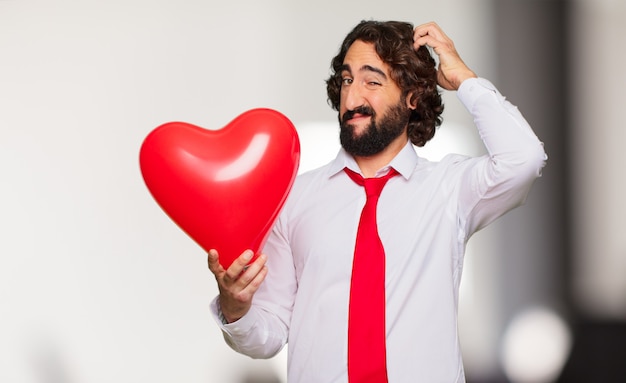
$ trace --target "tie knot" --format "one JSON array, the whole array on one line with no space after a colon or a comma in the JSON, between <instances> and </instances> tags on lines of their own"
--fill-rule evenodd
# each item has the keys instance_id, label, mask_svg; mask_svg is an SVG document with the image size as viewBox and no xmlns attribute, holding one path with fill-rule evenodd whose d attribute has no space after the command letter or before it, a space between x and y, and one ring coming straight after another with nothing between
<instances>
[{"instance_id":1,"label":"tie knot","mask_svg":"<svg viewBox=\"0 0 626 383\"><path fill-rule=\"evenodd\" d=\"M347 168L343 169L351 179L360 186L364 186L367 197L379 197L385 185L389 179L397 175L398 173L395 169L391 168L391 170L385 175L381 177L375 178L363 178L360 174L353 171Z\"/></svg>"},{"instance_id":2,"label":"tie knot","mask_svg":"<svg viewBox=\"0 0 626 383\"><path fill-rule=\"evenodd\" d=\"M384 186L389 178L379 177L381 178L368 178L364 179L364 186L367 197L379 197L381 193Z\"/></svg>"}]
</instances>

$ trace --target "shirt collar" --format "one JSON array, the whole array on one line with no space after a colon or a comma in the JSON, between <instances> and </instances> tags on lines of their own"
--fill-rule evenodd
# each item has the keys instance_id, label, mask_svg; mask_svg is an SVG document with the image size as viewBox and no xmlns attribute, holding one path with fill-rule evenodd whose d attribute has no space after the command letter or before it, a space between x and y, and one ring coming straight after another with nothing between
<instances>
[{"instance_id":1,"label":"shirt collar","mask_svg":"<svg viewBox=\"0 0 626 383\"><path fill-rule=\"evenodd\" d=\"M408 141L401 151L396 155L388 165L382 168L377 171L376 177L382 176L388 172L390 168L394 168L400 175L406 179L409 179L418 163L418 157L410 141ZM356 172L362 174L354 158L341 147L336 157L330 165L329 172L329 177L333 176L347 168Z\"/></svg>"}]
</instances>

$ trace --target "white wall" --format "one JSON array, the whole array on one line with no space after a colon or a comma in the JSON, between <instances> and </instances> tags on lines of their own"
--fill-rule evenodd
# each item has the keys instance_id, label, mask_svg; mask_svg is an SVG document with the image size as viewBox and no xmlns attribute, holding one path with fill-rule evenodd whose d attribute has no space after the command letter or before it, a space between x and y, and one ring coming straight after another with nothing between
<instances>
[{"instance_id":1,"label":"white wall","mask_svg":"<svg viewBox=\"0 0 626 383\"><path fill-rule=\"evenodd\" d=\"M346 32L362 18L397 19L419 23L436 19L453 38L467 62L487 78L491 74L488 1L272 1L112 0L106 1L36 0L0 0L0 234L0 382L235 382L243 379L249 368L261 373L275 368L284 380L284 356L273 362L252 361L229 350L208 314L208 303L217 291L203 251L177 228L155 204L144 185L138 168L138 151L144 137L159 124L175 119L211 128L219 128L246 109L262 106L281 110L302 129L313 124L335 122L335 114L326 104L325 83L330 60ZM471 122L453 95L446 95L446 122L452 130L471 129ZM315 157L314 146L303 142L303 161ZM488 323L474 329L474 334L489 333ZM481 149L471 145L464 147L470 155Z\"/></svg>"}]
</instances>

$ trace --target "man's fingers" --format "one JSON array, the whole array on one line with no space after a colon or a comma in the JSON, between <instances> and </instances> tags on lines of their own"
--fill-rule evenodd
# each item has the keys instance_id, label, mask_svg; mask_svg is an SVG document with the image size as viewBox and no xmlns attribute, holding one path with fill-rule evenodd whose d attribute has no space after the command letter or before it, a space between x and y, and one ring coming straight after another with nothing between
<instances>
[{"instance_id":1,"label":"man's fingers","mask_svg":"<svg viewBox=\"0 0 626 383\"><path fill-rule=\"evenodd\" d=\"M244 288L253 282L259 273L265 268L266 258L265 254L261 254L253 263L249 264L239 276L238 283Z\"/></svg>"},{"instance_id":2,"label":"man's fingers","mask_svg":"<svg viewBox=\"0 0 626 383\"><path fill-rule=\"evenodd\" d=\"M434 49L439 54L443 53L441 49L454 51L454 45L452 41L435 22L428 23L417 26L414 30L414 45L416 49L423 45L427 45Z\"/></svg>"},{"instance_id":3,"label":"man's fingers","mask_svg":"<svg viewBox=\"0 0 626 383\"><path fill-rule=\"evenodd\" d=\"M248 286L253 289L252 293L256 292L256 291L259 287L265 278L267 274L268 270L267 266L264 264L257 274L255 276Z\"/></svg>"},{"instance_id":4,"label":"man's fingers","mask_svg":"<svg viewBox=\"0 0 626 383\"><path fill-rule=\"evenodd\" d=\"M209 251L207 259L208 263L208 268L209 268L211 272L217 276L217 274L223 272L224 270L220 263L219 262L219 257L218 252L214 249L209 250Z\"/></svg>"},{"instance_id":5,"label":"man's fingers","mask_svg":"<svg viewBox=\"0 0 626 383\"><path fill-rule=\"evenodd\" d=\"M428 36L441 40L448 40L448 37L439 26L436 22L430 22L418 26L414 28L414 37L418 38Z\"/></svg>"},{"instance_id":6,"label":"man's fingers","mask_svg":"<svg viewBox=\"0 0 626 383\"><path fill-rule=\"evenodd\" d=\"M258 260L245 271L243 273L240 277L238 283L241 282L242 286L242 290L237 294L240 301L246 301L251 300L253 296L256 292L261 284L264 280L267 274L268 270L264 263L260 265L255 264L259 261L260 256Z\"/></svg>"},{"instance_id":7,"label":"man's fingers","mask_svg":"<svg viewBox=\"0 0 626 383\"><path fill-rule=\"evenodd\" d=\"M423 24L414 28L414 40L425 40L432 41L441 40L445 36L442 31L436 23L433 22L429 23Z\"/></svg>"},{"instance_id":8,"label":"man's fingers","mask_svg":"<svg viewBox=\"0 0 626 383\"><path fill-rule=\"evenodd\" d=\"M250 250L246 250L236 259L232 263L228 269L227 269L224 277L226 282L231 283L238 279L239 275L243 272L251 258L253 257L254 253Z\"/></svg>"},{"instance_id":9,"label":"man's fingers","mask_svg":"<svg viewBox=\"0 0 626 383\"><path fill-rule=\"evenodd\" d=\"M439 65L437 71L438 84L443 88L449 90L456 90L465 79L472 77L476 77L475 73L469 69L460 57L453 42L436 23L432 22L418 26L414 29L414 47L416 50L420 47L426 45L432 48L439 59Z\"/></svg>"},{"instance_id":10,"label":"man's fingers","mask_svg":"<svg viewBox=\"0 0 626 383\"><path fill-rule=\"evenodd\" d=\"M251 299L254 294L258 290L262 283L265 279L266 274L267 276L267 266L263 265L254 276L246 285L246 286L242 291L242 293ZM246 272L247 274L247 269Z\"/></svg>"},{"instance_id":11,"label":"man's fingers","mask_svg":"<svg viewBox=\"0 0 626 383\"><path fill-rule=\"evenodd\" d=\"M226 271L224 278L226 283L230 283L241 282L240 284L245 284L250 280L247 278L242 279L243 274L248 272L249 268L255 268L250 272L254 273L258 272L259 268L258 263L258 258L251 265L249 261L253 258L254 254L252 250L246 250L236 259Z\"/></svg>"}]
</instances>

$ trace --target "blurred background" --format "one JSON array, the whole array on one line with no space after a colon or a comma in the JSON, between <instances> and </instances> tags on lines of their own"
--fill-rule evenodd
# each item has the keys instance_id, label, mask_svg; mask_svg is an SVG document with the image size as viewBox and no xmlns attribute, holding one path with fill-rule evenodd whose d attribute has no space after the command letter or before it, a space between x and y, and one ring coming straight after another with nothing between
<instances>
[{"instance_id":1,"label":"blurred background","mask_svg":"<svg viewBox=\"0 0 626 383\"><path fill-rule=\"evenodd\" d=\"M436 20L454 41L463 59L480 75L489 79L522 111L546 146L550 159L524 207L510 213L471 239L461 291L460 326L468 382L626 382L626 222L626 182L623 169L623 91L626 87L625 71L626 3L622 0L557 1L553 0L330 1L72 0L0 0L0 382L76 383L121 382L212 382L239 383L286 382L286 352L271 360L251 360L228 349L207 307L217 290L203 251L167 218L145 188L138 165L139 148L146 135L159 124L177 119L215 130L250 108L269 107L285 113L298 128L302 143L302 172L329 161L337 151L336 115L326 103L325 84L330 62L346 33L362 19L401 20L416 24ZM484 152L470 118L453 93L445 92L445 123L421 154L434 160L449 151L479 156Z\"/></svg>"}]
</instances>

